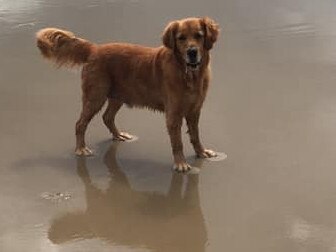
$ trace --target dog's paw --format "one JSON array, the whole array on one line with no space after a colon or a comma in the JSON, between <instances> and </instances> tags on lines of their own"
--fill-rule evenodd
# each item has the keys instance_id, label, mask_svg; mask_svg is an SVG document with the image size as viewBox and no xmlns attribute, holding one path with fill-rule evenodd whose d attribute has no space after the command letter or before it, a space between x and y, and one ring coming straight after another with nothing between
<instances>
[{"instance_id":1,"label":"dog's paw","mask_svg":"<svg viewBox=\"0 0 336 252\"><path fill-rule=\"evenodd\" d=\"M202 158L207 158L216 157L217 155L217 153L213 151L208 149L204 149L204 150L198 153L197 152L197 157Z\"/></svg>"},{"instance_id":2,"label":"dog's paw","mask_svg":"<svg viewBox=\"0 0 336 252\"><path fill-rule=\"evenodd\" d=\"M133 139L134 137L134 136L128 133L124 132L120 132L118 135L114 135L113 138L113 140L118 141L128 141Z\"/></svg>"},{"instance_id":3,"label":"dog's paw","mask_svg":"<svg viewBox=\"0 0 336 252\"><path fill-rule=\"evenodd\" d=\"M81 147L83 148L78 148L75 150L75 154L78 156L91 156L93 155L93 151L91 150L87 147Z\"/></svg>"},{"instance_id":4,"label":"dog's paw","mask_svg":"<svg viewBox=\"0 0 336 252\"><path fill-rule=\"evenodd\" d=\"M177 162L179 163L175 163L173 167L173 170L180 173L185 173L190 171L192 167L187 163L185 162Z\"/></svg>"}]
</instances>

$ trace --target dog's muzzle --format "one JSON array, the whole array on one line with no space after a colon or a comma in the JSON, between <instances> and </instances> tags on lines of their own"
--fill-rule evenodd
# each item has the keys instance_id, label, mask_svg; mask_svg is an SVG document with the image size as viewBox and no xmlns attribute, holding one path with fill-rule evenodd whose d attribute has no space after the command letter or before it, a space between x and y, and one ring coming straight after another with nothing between
<instances>
[{"instance_id":1,"label":"dog's muzzle","mask_svg":"<svg viewBox=\"0 0 336 252\"><path fill-rule=\"evenodd\" d=\"M199 66L201 63L201 58L197 48L195 47L191 47L190 49L189 47L186 53L186 63L187 67L191 69L192 70L197 70Z\"/></svg>"}]
</instances>

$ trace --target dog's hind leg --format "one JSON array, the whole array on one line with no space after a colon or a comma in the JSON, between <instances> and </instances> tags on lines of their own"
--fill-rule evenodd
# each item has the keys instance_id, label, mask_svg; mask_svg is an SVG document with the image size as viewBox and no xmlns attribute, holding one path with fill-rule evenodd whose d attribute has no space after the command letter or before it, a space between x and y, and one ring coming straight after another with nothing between
<instances>
[{"instance_id":1,"label":"dog's hind leg","mask_svg":"<svg viewBox=\"0 0 336 252\"><path fill-rule=\"evenodd\" d=\"M88 125L94 116L97 114L104 104L107 98L106 93L107 95L107 87L106 82L100 81L102 82L97 81L93 82L87 79L83 81L82 90L83 88L82 111L80 117L76 124L76 148L75 153L80 156L88 156L93 154L91 150L86 146L85 141L85 133Z\"/></svg>"},{"instance_id":2,"label":"dog's hind leg","mask_svg":"<svg viewBox=\"0 0 336 252\"><path fill-rule=\"evenodd\" d=\"M134 137L133 136L125 132L120 132L117 128L115 124L115 118L117 113L120 109L122 107L123 103L115 99L109 97L108 101L108 105L103 115L103 120L106 126L109 130L113 136L113 140L123 141L130 140Z\"/></svg>"},{"instance_id":3,"label":"dog's hind leg","mask_svg":"<svg viewBox=\"0 0 336 252\"><path fill-rule=\"evenodd\" d=\"M77 155L84 156L88 156L93 154L91 150L87 147L86 148L85 139L85 133L88 125L96 113L100 112L99 111L102 107L105 101L104 99L99 99L101 100L93 101L84 101L83 103L83 107L80 118L79 119L76 124L76 148L75 152Z\"/></svg>"}]
</instances>

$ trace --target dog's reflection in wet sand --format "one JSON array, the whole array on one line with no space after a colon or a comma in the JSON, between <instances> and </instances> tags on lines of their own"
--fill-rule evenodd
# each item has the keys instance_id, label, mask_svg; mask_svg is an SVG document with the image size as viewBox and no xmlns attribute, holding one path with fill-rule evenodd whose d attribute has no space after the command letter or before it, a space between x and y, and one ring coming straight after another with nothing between
<instances>
[{"instance_id":1,"label":"dog's reflection in wet sand","mask_svg":"<svg viewBox=\"0 0 336 252\"><path fill-rule=\"evenodd\" d=\"M198 188L198 174L185 176L178 174L173 174L168 195L163 195L147 192L140 192L132 189L126 176L118 166L116 159L117 144L112 144L105 156L104 160L111 176L110 182L107 190L103 191L94 186L90 178L86 165L85 157L77 159L77 171L79 176L84 184L86 193L87 209L82 212L69 213L53 221L49 230L49 238L53 243L58 244L69 242L76 239L91 239L98 238L119 245L146 248L152 251L166 251L172 252L179 251L188 252L205 251L205 245L207 237L204 221L201 209Z\"/></svg>"}]
</instances>

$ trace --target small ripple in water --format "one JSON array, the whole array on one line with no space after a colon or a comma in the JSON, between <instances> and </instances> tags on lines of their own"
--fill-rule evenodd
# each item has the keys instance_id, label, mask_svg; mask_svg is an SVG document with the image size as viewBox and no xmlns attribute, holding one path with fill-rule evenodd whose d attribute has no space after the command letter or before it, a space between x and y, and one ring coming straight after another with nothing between
<instances>
[{"instance_id":1,"label":"small ripple in water","mask_svg":"<svg viewBox=\"0 0 336 252\"><path fill-rule=\"evenodd\" d=\"M196 167L193 167L192 165L191 170L186 174L199 174L200 172L200 168Z\"/></svg>"},{"instance_id":2,"label":"small ripple in water","mask_svg":"<svg viewBox=\"0 0 336 252\"><path fill-rule=\"evenodd\" d=\"M63 193L59 192L53 193L49 192L45 192L41 194L41 198L47 200L54 202L60 202L68 200L71 198L71 194L69 193Z\"/></svg>"},{"instance_id":3,"label":"small ripple in water","mask_svg":"<svg viewBox=\"0 0 336 252\"><path fill-rule=\"evenodd\" d=\"M219 152L215 153L218 155L215 157L208 158L205 160L213 161L218 162L216 161L221 161L227 159L227 154Z\"/></svg>"},{"instance_id":4,"label":"small ripple in water","mask_svg":"<svg viewBox=\"0 0 336 252\"><path fill-rule=\"evenodd\" d=\"M127 142L134 142L138 140L140 138L138 136L132 135L132 139L126 140L124 141Z\"/></svg>"}]
</instances>

